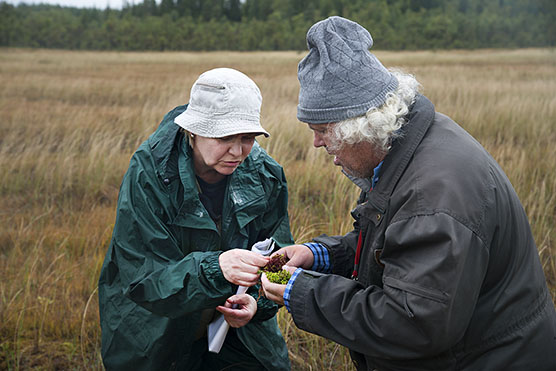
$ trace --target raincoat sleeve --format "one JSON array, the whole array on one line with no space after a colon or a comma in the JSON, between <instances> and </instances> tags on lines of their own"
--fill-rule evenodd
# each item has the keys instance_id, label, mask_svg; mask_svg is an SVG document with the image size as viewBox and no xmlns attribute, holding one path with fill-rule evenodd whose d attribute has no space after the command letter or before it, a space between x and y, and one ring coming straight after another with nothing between
<instances>
[{"instance_id":1,"label":"raincoat sleeve","mask_svg":"<svg viewBox=\"0 0 556 371\"><path fill-rule=\"evenodd\" d=\"M263 226L259 240L263 240L271 236L275 240L278 247L290 245L294 242L290 231L289 218L287 209L288 203L288 196L287 185L284 173L280 166L276 176L277 182L273 182L275 188L266 190L268 194L272 194L267 211L263 217ZM247 292L257 299L258 308L257 312L251 321L263 321L272 318L277 312L279 308L273 301L269 300L261 294L259 290L261 284L257 284Z\"/></svg>"},{"instance_id":2,"label":"raincoat sleeve","mask_svg":"<svg viewBox=\"0 0 556 371\"><path fill-rule=\"evenodd\" d=\"M260 289L260 284L257 284L248 290L247 294L251 295L257 302L257 311L253 317L250 322L259 322L268 320L276 315L279 308L279 306L274 303L266 298Z\"/></svg>"},{"instance_id":3,"label":"raincoat sleeve","mask_svg":"<svg viewBox=\"0 0 556 371\"><path fill-rule=\"evenodd\" d=\"M336 275L305 271L297 277L291 291L290 303L293 320L299 328L335 341L357 352L383 358L409 359L438 354L448 349L460 340L472 315L482 281L487 269L488 251L484 243L476 234L450 215L442 213L434 213L429 215L420 215L393 223L386 230L384 252L380 259L384 265L383 287L372 285L366 286L360 282Z\"/></svg>"},{"instance_id":4,"label":"raincoat sleeve","mask_svg":"<svg viewBox=\"0 0 556 371\"><path fill-rule=\"evenodd\" d=\"M265 189L266 192L274 195L269 202L269 205L263 217L263 226L261 235L259 236L259 240L263 240L271 236L275 241L277 245L276 249L293 244L293 238L290 229L288 210L288 192L286 179L282 168L278 166L278 169L274 169L273 176L277 181L270 183L274 185L273 189Z\"/></svg>"},{"instance_id":5,"label":"raincoat sleeve","mask_svg":"<svg viewBox=\"0 0 556 371\"><path fill-rule=\"evenodd\" d=\"M167 195L159 190L162 186L152 166L151 158L140 148L131 160L129 168L123 180L119 196L117 217L112 240L114 259L119 269L125 295L139 305L158 315L174 318L196 311L208 308L214 308L234 293L234 286L225 279L220 269L218 258L221 251L203 252L193 252L184 256L174 232L168 225L169 202L163 198Z\"/></svg>"}]
</instances>

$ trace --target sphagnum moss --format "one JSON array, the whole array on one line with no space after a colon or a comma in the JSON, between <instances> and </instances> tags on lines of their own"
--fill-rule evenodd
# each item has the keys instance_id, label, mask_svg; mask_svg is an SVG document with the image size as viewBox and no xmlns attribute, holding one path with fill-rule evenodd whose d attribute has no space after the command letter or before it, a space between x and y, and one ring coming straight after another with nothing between
<instances>
[{"instance_id":1,"label":"sphagnum moss","mask_svg":"<svg viewBox=\"0 0 556 371\"><path fill-rule=\"evenodd\" d=\"M287 263L288 259L284 255L280 254L275 254L270 260L260 271L265 273L269 281L273 283L286 284L291 277L291 273L281 268Z\"/></svg>"}]
</instances>

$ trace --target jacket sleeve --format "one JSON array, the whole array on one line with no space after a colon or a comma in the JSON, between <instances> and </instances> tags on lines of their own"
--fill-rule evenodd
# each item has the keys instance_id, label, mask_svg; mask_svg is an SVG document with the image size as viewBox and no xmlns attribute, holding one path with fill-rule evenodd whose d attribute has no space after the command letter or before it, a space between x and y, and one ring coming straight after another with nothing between
<instances>
[{"instance_id":1,"label":"jacket sleeve","mask_svg":"<svg viewBox=\"0 0 556 371\"><path fill-rule=\"evenodd\" d=\"M288 207L288 194L286 178L283 171L280 166L278 178L270 177L277 180L267 183L274 185L273 189L269 192L272 196L270 198L269 206L263 217L263 226L258 239L263 240L270 237L274 239L279 247L285 246L293 244L293 238L290 229L289 219L287 207ZM262 295L259 291L260 286L259 284L249 289L249 293L257 300L258 307L257 312L251 321L264 321L273 317L277 312L279 308L275 303Z\"/></svg>"},{"instance_id":2,"label":"jacket sleeve","mask_svg":"<svg viewBox=\"0 0 556 371\"><path fill-rule=\"evenodd\" d=\"M259 322L266 321L275 316L279 308L279 306L272 301L266 298L260 289L260 283L249 288L250 289L246 292L250 295L256 300L257 304L257 311L253 317L250 322Z\"/></svg>"},{"instance_id":3,"label":"jacket sleeve","mask_svg":"<svg viewBox=\"0 0 556 371\"><path fill-rule=\"evenodd\" d=\"M324 235L314 238L314 241L324 245L327 249L329 254L331 267L331 272L336 275L349 278L352 274L357 243L359 233L359 229L357 228L343 236L330 236Z\"/></svg>"},{"instance_id":4,"label":"jacket sleeve","mask_svg":"<svg viewBox=\"0 0 556 371\"><path fill-rule=\"evenodd\" d=\"M314 238L314 241L323 245L327 248L329 254L331 267L331 273L349 278L352 275L360 228L358 218L354 217L355 221L353 225L355 229L343 236L334 236L322 235ZM358 204L362 203L365 199L366 195L365 192L361 192L358 202Z\"/></svg>"},{"instance_id":5,"label":"jacket sleeve","mask_svg":"<svg viewBox=\"0 0 556 371\"><path fill-rule=\"evenodd\" d=\"M293 238L290 229L288 210L288 190L285 175L281 167L279 167L279 174L277 169L273 169L276 174L267 175L269 179L263 182L266 192L271 195L267 209L263 216L263 226L258 240L263 240L269 237L274 239L279 247L282 247L293 244Z\"/></svg>"},{"instance_id":6,"label":"jacket sleeve","mask_svg":"<svg viewBox=\"0 0 556 371\"><path fill-rule=\"evenodd\" d=\"M357 352L376 357L395 359L421 358L425 355L434 355L446 350L460 340L471 317L488 263L488 251L483 242L476 234L454 218L444 213L432 213L428 215L420 215L395 222L386 229L384 252L380 259L385 265L383 277L383 288L372 285L365 287L362 283L335 275L324 275L313 272L305 272L299 275L293 286L290 301L291 311L294 321L299 328L331 339Z\"/></svg>"},{"instance_id":7,"label":"jacket sleeve","mask_svg":"<svg viewBox=\"0 0 556 371\"><path fill-rule=\"evenodd\" d=\"M123 180L118 201L118 212L112 240L112 258L119 271L124 294L130 299L155 314L174 318L196 311L217 306L234 293L233 286L224 278L219 266L218 258L221 251L204 252L193 252L184 256L175 235L165 220L169 217L164 211L168 206L168 202L163 202L164 193L160 192L161 185L150 164L148 156L142 156L135 154L131 160L129 169Z\"/></svg>"}]
</instances>

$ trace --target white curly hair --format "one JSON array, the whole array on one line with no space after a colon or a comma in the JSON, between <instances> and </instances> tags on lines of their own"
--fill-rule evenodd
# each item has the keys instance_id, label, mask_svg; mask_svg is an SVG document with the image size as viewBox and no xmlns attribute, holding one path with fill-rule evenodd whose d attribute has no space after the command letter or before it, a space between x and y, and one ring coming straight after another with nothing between
<instances>
[{"instance_id":1,"label":"white curly hair","mask_svg":"<svg viewBox=\"0 0 556 371\"><path fill-rule=\"evenodd\" d=\"M331 130L332 147L338 149L347 144L353 144L365 141L371 142L379 153L387 153L391 145L393 139L400 135L400 129L406 122L405 117L409 111L409 107L414 103L416 97L420 90L421 86L414 76L397 70L389 70L398 79L398 88L387 95L385 102L382 106L370 108L364 115L340 121Z\"/></svg>"}]
</instances>

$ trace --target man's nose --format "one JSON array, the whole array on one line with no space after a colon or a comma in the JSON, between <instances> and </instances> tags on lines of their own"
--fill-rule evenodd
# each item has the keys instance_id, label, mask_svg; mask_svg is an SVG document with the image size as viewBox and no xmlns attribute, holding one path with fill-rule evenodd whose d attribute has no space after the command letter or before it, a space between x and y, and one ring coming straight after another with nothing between
<instances>
[{"instance_id":1,"label":"man's nose","mask_svg":"<svg viewBox=\"0 0 556 371\"><path fill-rule=\"evenodd\" d=\"M322 136L318 133L315 132L314 135L314 139L313 146L317 148L325 145L324 140L323 142Z\"/></svg>"}]
</instances>

